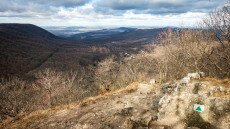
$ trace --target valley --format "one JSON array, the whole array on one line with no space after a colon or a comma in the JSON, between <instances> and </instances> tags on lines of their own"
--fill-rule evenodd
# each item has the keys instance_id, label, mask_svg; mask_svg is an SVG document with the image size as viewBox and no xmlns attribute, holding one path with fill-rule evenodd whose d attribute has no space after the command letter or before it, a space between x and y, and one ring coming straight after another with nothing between
<instances>
[{"instance_id":1,"label":"valley","mask_svg":"<svg viewBox=\"0 0 230 129\"><path fill-rule=\"evenodd\" d=\"M72 36L68 38L64 38L58 37L41 28L37 27L33 25L25 24L0 24L1 42L1 71L6 71L1 73L1 77L12 75L23 75L40 67L45 68L59 68L63 70L69 69L73 69L77 67L83 67L89 65L95 65L97 62L110 55L123 56L122 54L127 53L136 53L142 49L144 49L144 46L152 43L154 39L161 31L166 30L166 28L159 29L141 30L130 28L119 28L115 32L115 29L109 30L103 30L78 34ZM78 63L80 59L81 64ZM71 64L72 66L68 65Z\"/></svg>"}]
</instances>

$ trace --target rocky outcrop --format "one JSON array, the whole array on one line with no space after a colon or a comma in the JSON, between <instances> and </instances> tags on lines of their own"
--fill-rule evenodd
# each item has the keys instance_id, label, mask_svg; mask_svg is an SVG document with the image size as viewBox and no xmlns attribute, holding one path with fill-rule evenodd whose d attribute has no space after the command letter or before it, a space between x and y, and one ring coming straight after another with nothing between
<instances>
[{"instance_id":1,"label":"rocky outcrop","mask_svg":"<svg viewBox=\"0 0 230 129\"><path fill-rule=\"evenodd\" d=\"M159 102L158 115L157 124L167 125L173 128L177 129L191 127L189 128L194 128L194 127L202 129L215 129L219 128L221 129L225 129L229 128L230 108L230 94L229 85L219 84L213 86L212 81L202 81L201 76L196 73L192 74L188 74L188 76L177 82L170 84L165 84L162 89L164 95ZM194 110L194 104L199 104L205 107L203 112L198 112Z\"/></svg>"},{"instance_id":2,"label":"rocky outcrop","mask_svg":"<svg viewBox=\"0 0 230 129\"><path fill-rule=\"evenodd\" d=\"M141 84L135 83L122 90L96 97L88 98L82 102L48 110L35 112L12 120L7 120L0 125L0 128L49 128L53 129L62 128L89 129L225 129L229 128L230 112L229 83L202 78L204 76L199 73L192 74L188 74L186 82L182 79L173 83L157 84L153 78L148 84L146 83ZM203 112L194 111L194 105L196 104L204 105L205 107Z\"/></svg>"}]
</instances>

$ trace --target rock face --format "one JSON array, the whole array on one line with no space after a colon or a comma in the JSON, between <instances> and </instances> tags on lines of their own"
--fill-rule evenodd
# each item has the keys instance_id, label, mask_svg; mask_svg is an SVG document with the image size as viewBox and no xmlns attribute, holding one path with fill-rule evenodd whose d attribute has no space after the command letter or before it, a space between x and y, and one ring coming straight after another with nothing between
<instances>
[{"instance_id":1,"label":"rock face","mask_svg":"<svg viewBox=\"0 0 230 129\"><path fill-rule=\"evenodd\" d=\"M0 124L0 128L29 128L47 128L56 129L60 128L89 129L229 129L230 111L230 92L228 83L217 82L213 83L214 80L202 79L201 75L194 73L196 74L189 74L184 78L189 78L185 84L182 80L180 80L173 83L168 83L160 85L155 83L149 84L134 84L129 86L125 89L104 95L88 99L78 104L73 104L68 107L63 107L32 113L16 119L6 121ZM194 104L204 105L205 107L203 112L194 111Z\"/></svg>"},{"instance_id":2,"label":"rock face","mask_svg":"<svg viewBox=\"0 0 230 129\"><path fill-rule=\"evenodd\" d=\"M175 129L180 128L194 127L202 129L217 129L215 128L225 129L229 128L230 114L230 96L229 84L224 87L220 84L216 85L212 85L211 82L203 81L199 80L201 78L195 74L188 74L186 78L190 81L184 83L183 79L180 81L172 84L168 84L162 88L165 94L159 101L158 123L165 125L165 124ZM198 112L194 110L194 105L197 104L204 105L205 108L203 112ZM192 77L198 80L192 81Z\"/></svg>"}]
</instances>

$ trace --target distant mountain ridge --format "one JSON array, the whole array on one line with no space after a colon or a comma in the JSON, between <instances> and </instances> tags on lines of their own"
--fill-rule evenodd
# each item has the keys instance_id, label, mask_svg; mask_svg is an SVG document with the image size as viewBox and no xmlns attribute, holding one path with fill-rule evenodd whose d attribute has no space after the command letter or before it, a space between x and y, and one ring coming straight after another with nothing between
<instances>
[{"instance_id":1,"label":"distant mountain ridge","mask_svg":"<svg viewBox=\"0 0 230 129\"><path fill-rule=\"evenodd\" d=\"M42 27L44 28L53 34L57 36L64 37L64 38L68 37L72 37L74 35L86 33L92 33L90 32L96 33L100 33L105 32L105 31L109 33L114 32L112 33L118 32L122 32L129 29L136 29L134 28L128 27L112 28L96 27L86 27L74 26L70 27L60 26L44 26L46 27Z\"/></svg>"},{"instance_id":2,"label":"distant mountain ridge","mask_svg":"<svg viewBox=\"0 0 230 129\"><path fill-rule=\"evenodd\" d=\"M93 43L97 44L104 43L109 43L114 41L129 40L134 40L146 38L147 40L151 40L155 38L161 32L168 29L169 28L163 28L145 29L139 29L135 28L119 27L121 28L110 29L106 29L95 31L83 33L73 35L68 38L69 39L79 41L86 43Z\"/></svg>"}]
</instances>

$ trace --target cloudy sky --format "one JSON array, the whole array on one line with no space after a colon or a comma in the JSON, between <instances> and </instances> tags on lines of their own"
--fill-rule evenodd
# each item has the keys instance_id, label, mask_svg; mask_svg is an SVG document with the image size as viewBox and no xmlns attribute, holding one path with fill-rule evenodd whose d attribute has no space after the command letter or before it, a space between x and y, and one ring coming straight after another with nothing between
<instances>
[{"instance_id":1,"label":"cloudy sky","mask_svg":"<svg viewBox=\"0 0 230 129\"><path fill-rule=\"evenodd\" d=\"M203 17L209 12L222 5L227 1L225 0L0 0L0 23L30 23L35 24L41 26L193 26Z\"/></svg>"}]
</instances>

